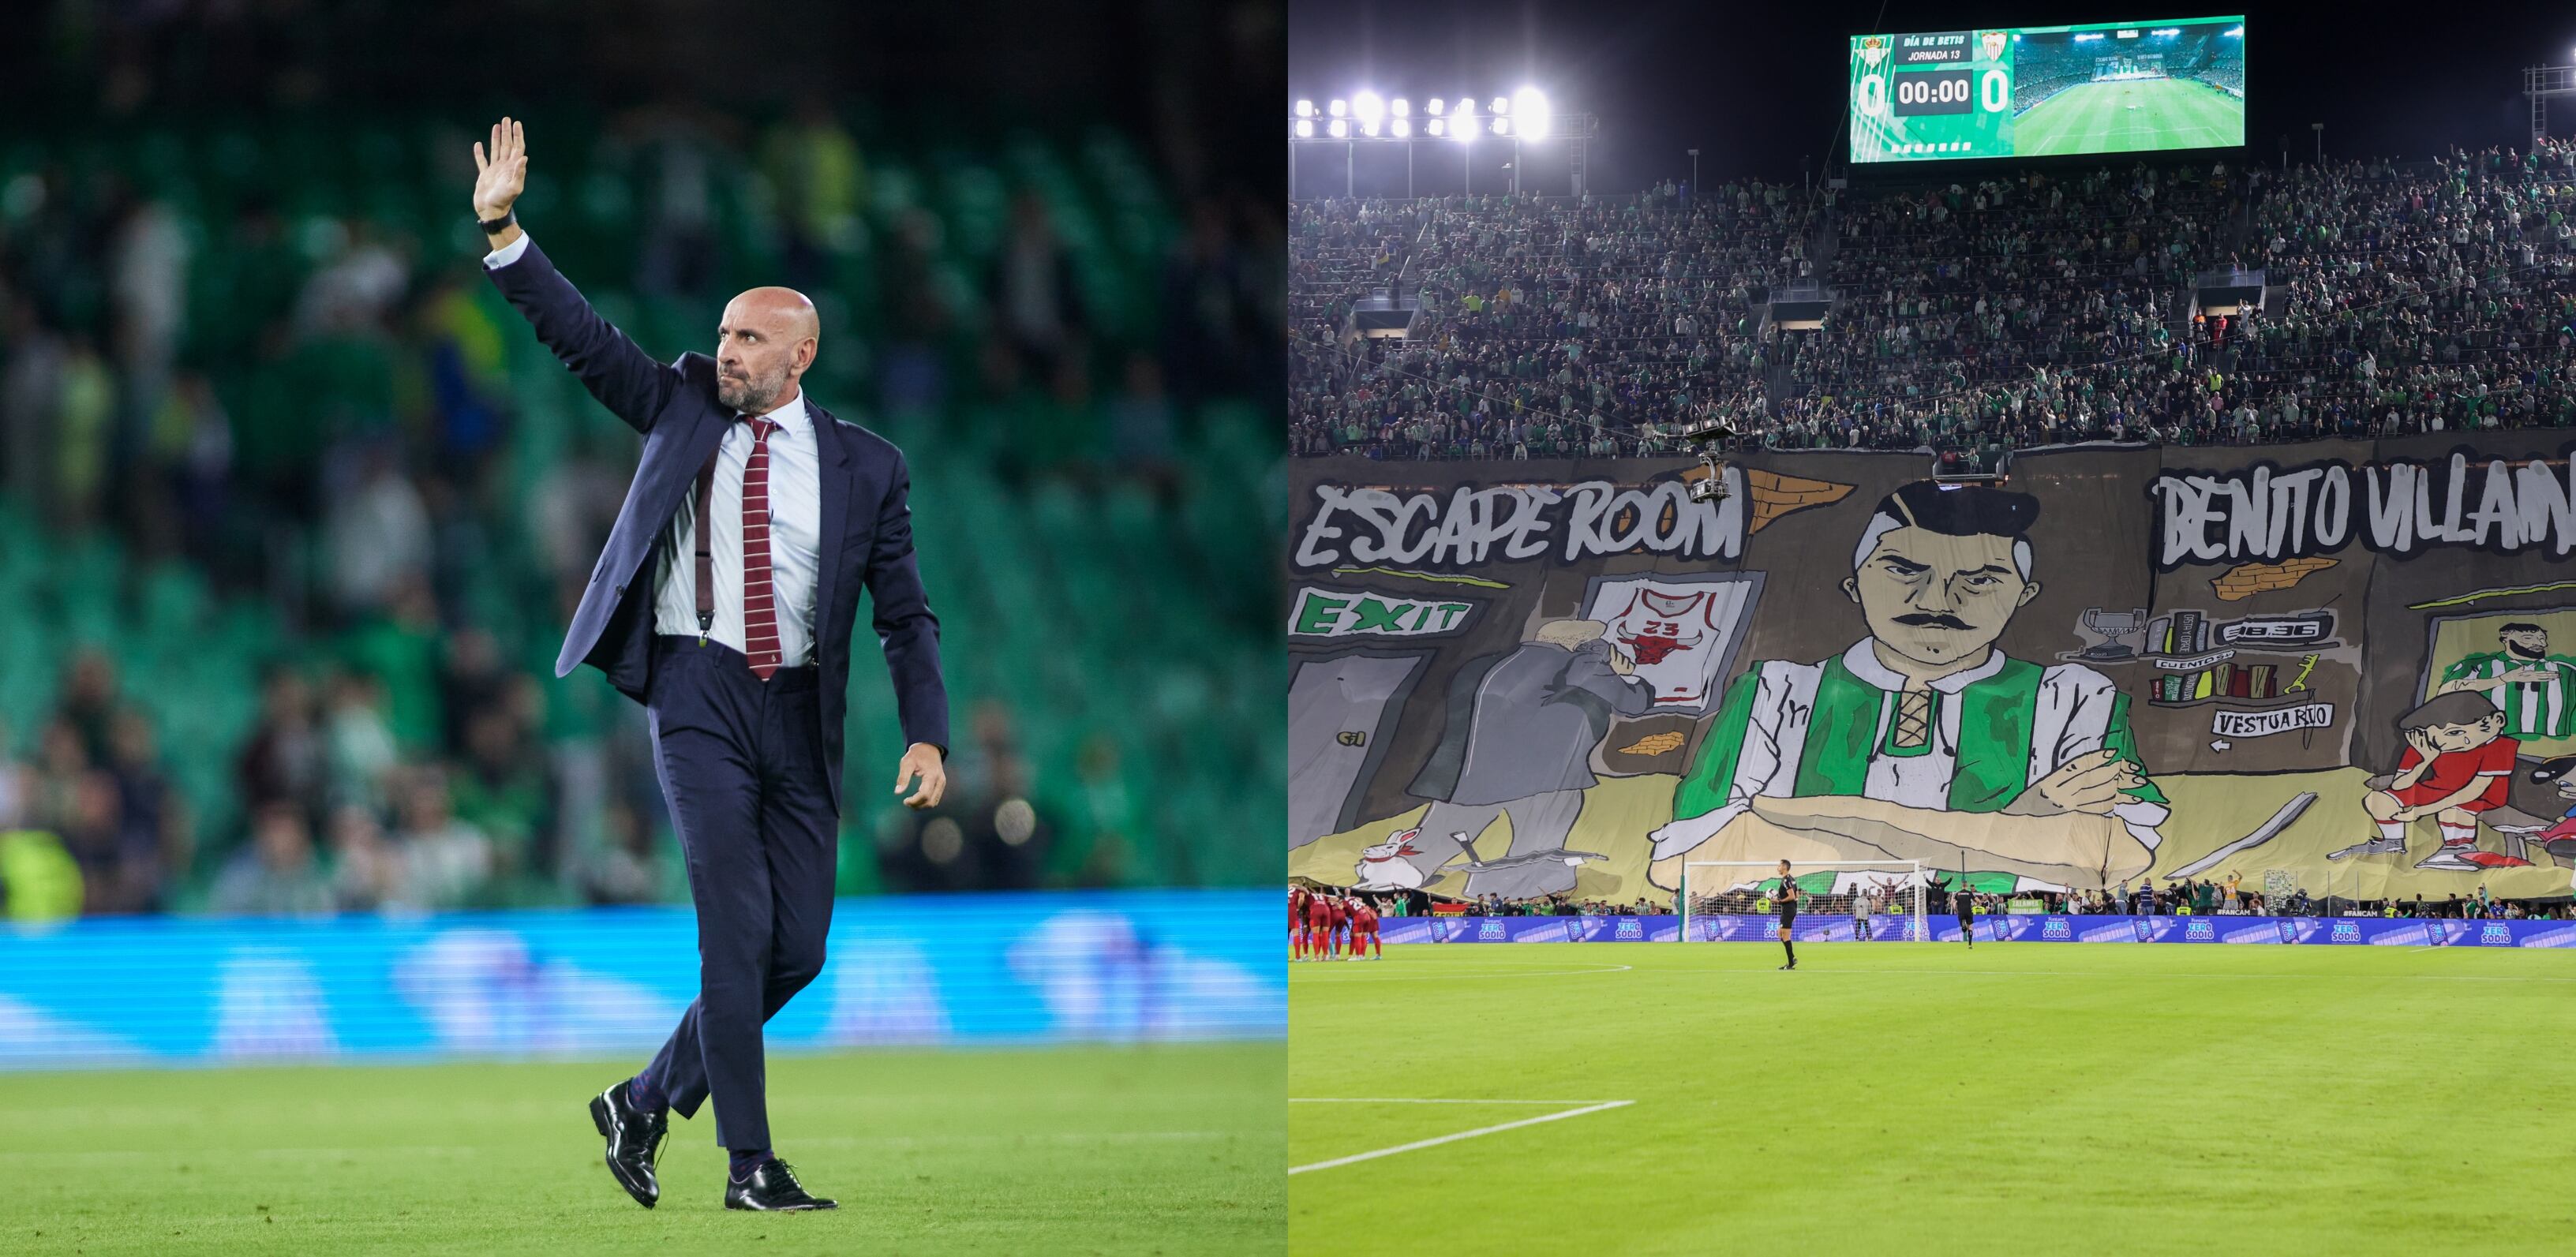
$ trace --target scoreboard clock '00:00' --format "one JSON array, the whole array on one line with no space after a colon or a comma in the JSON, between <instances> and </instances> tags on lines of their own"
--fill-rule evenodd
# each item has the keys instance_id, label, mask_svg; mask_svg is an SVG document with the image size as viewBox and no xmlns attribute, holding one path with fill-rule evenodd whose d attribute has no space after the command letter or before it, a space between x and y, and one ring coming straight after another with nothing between
<instances>
[{"instance_id":1,"label":"scoreboard clock '00:00'","mask_svg":"<svg viewBox=\"0 0 2576 1257\"><path fill-rule=\"evenodd\" d=\"M1882 87L1876 75L1859 80L1865 111L1885 117L1891 112L1888 94L1893 92L1892 115L1898 117L1968 114L1973 106L1981 112L1999 113L2010 107L2011 93L2008 74L2000 68L1990 68L1977 75L1966 68L1897 73L1888 77L1889 86ZM1976 82L1972 98L1972 73Z\"/></svg>"}]
</instances>

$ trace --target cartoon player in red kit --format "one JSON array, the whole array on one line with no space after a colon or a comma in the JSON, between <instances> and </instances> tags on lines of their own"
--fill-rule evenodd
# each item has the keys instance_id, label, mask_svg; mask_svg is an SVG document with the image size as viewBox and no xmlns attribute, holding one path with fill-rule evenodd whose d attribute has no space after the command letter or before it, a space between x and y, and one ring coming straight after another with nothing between
<instances>
[{"instance_id":1,"label":"cartoon player in red kit","mask_svg":"<svg viewBox=\"0 0 2576 1257\"><path fill-rule=\"evenodd\" d=\"M2407 824L2426 815L2435 818L2441 839L2439 848L2415 867L2427 869L2466 871L2529 865L2526 859L2477 849L2480 814L2507 804L2519 743L2500 735L2506 717L2480 693L2463 691L2440 695L2406 714L2399 723L2407 744L2394 778L2375 779L2363 805L2379 829L2379 837L2335 853L2335 858L2361 854L2396 854L2404 852Z\"/></svg>"}]
</instances>

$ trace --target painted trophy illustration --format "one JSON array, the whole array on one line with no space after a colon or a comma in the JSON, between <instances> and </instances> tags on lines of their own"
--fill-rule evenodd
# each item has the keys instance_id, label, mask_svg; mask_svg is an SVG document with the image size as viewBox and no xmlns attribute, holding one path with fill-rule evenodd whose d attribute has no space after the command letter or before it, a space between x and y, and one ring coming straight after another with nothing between
<instances>
[{"instance_id":1,"label":"painted trophy illustration","mask_svg":"<svg viewBox=\"0 0 2576 1257\"><path fill-rule=\"evenodd\" d=\"M2082 624L2088 630L2103 637L2105 641L2085 647L2079 654L2082 659L2098 661L2116 661L2134 658L2137 652L2121 639L2138 633L2146 626L2148 618L2146 608L2136 608L2124 613L2111 613L2097 607L2087 609L2082 618Z\"/></svg>"}]
</instances>

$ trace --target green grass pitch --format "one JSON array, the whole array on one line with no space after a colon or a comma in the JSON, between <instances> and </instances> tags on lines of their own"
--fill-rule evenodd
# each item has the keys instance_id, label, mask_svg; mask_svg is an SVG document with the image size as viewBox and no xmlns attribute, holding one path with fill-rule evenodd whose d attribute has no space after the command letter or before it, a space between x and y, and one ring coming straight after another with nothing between
<instances>
[{"instance_id":1,"label":"green grass pitch","mask_svg":"<svg viewBox=\"0 0 2576 1257\"><path fill-rule=\"evenodd\" d=\"M773 1057L768 1070L776 1144L809 1188L842 1204L831 1213L768 1215L724 1211L712 1109L675 1124L662 1161L662 1204L638 1208L610 1179L584 1104L634 1063L279 1068L0 1074L0 1254L545 1254L1185 1254L1281 1252L1285 1203L1280 1102L1285 1049L1275 1044Z\"/></svg>"},{"instance_id":2,"label":"green grass pitch","mask_svg":"<svg viewBox=\"0 0 2576 1257\"><path fill-rule=\"evenodd\" d=\"M2244 102L2195 81L2166 79L2082 84L2060 92L2020 115L2013 123L2013 145L2016 157L2229 146L2243 144Z\"/></svg>"},{"instance_id":3,"label":"green grass pitch","mask_svg":"<svg viewBox=\"0 0 2576 1257\"><path fill-rule=\"evenodd\" d=\"M2576 1039L2576 953L2448 948L1885 943L1800 945L1800 970L1781 973L1775 944L1651 944L1390 946L1383 961L1291 965L1290 1251L1352 1257L1380 1253L2303 1253L2569 1252L2575 1219L2564 1172L2576 1108L2561 1056ZM1324 1162L1617 1099L1635 1103L1321 1169Z\"/></svg>"}]
</instances>

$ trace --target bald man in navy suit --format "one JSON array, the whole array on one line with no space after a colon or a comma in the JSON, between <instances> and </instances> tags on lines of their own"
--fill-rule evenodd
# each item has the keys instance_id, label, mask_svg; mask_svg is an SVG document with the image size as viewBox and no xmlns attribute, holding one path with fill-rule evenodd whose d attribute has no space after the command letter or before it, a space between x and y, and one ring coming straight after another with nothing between
<instances>
[{"instance_id":1,"label":"bald man in navy suit","mask_svg":"<svg viewBox=\"0 0 2576 1257\"><path fill-rule=\"evenodd\" d=\"M589 1102L612 1175L640 1205L658 1203L657 1159L672 1108L689 1118L712 1096L719 1142L730 1151L727 1208L787 1211L836 1207L807 1192L772 1150L766 1112L762 1024L820 972L831 912L841 797L842 727L859 590L868 591L906 742L894 790L914 809L935 806L944 791L948 725L936 621L925 598L913 550L905 457L893 444L816 406L799 388L819 349L819 319L806 297L786 288L752 288L726 306L716 353L659 363L598 315L515 222L527 165L523 125L505 118L476 149L475 212L490 246L486 273L545 343L605 407L644 436L640 464L556 662L558 677L587 662L648 709L658 774L680 839L698 919L701 992L649 1066Z\"/></svg>"}]
</instances>

